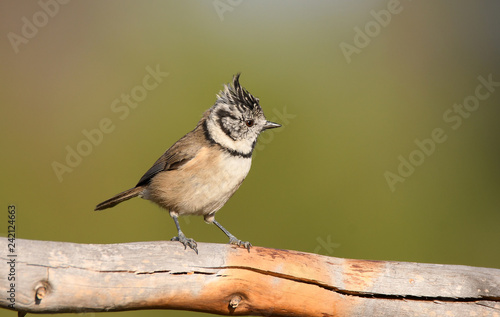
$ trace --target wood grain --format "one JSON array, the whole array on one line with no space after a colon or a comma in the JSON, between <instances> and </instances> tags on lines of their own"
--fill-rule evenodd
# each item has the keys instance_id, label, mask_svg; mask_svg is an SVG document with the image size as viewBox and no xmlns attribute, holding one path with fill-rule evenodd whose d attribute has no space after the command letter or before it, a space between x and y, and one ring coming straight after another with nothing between
<instances>
[{"instance_id":1,"label":"wood grain","mask_svg":"<svg viewBox=\"0 0 500 317\"><path fill-rule=\"evenodd\" d=\"M165 241L99 245L16 239L15 288L15 304L13 308L7 295L12 282L7 280L10 268L7 255L0 255L0 307L31 313L96 312L147 309L172 309L197 311L225 315L308 316L500 316L500 270L496 269L451 265L343 259L287 250L252 247L250 251L229 245L198 243L199 255L176 242ZM7 250L7 238L0 238L0 249Z\"/></svg>"}]
</instances>

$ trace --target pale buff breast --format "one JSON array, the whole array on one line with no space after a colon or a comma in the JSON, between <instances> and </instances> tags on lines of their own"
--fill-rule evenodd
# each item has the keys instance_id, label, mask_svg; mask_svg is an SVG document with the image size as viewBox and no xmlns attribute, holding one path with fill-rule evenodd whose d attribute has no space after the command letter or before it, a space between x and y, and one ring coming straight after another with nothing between
<instances>
[{"instance_id":1,"label":"pale buff breast","mask_svg":"<svg viewBox=\"0 0 500 317\"><path fill-rule=\"evenodd\" d=\"M163 207L180 215L211 215L221 208L239 187L251 168L251 158L245 158L233 156L214 147L204 147L197 153L196 157L177 170L161 172L154 177L145 192L143 198L151 200Z\"/></svg>"}]
</instances>

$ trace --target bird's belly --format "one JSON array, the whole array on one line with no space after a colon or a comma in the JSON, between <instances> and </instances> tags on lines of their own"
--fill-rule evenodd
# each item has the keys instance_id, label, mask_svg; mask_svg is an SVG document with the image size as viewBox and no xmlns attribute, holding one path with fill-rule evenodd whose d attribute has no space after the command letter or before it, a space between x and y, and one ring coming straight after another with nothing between
<instances>
[{"instance_id":1,"label":"bird's belly","mask_svg":"<svg viewBox=\"0 0 500 317\"><path fill-rule=\"evenodd\" d=\"M217 159L206 160L200 159L192 163L188 162L182 169L162 172L154 177L144 197L157 203L161 206L171 211L175 211L180 215L205 215L212 214L221 208L239 187L250 170L251 162L251 158L244 158L231 156L228 154L223 154Z\"/></svg>"}]
</instances>

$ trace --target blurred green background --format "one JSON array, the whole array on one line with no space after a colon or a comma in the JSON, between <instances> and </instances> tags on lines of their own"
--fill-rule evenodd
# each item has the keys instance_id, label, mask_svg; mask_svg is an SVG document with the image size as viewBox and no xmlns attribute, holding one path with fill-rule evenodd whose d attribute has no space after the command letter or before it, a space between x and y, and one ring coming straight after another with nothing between
<instances>
[{"instance_id":1,"label":"blurred green background","mask_svg":"<svg viewBox=\"0 0 500 317\"><path fill-rule=\"evenodd\" d=\"M500 150L500 84L479 90L485 96L456 130L442 118L460 104L474 99L480 76L500 83L500 2L491 1L364 1L213 1L74 1L51 8L53 17L46 14L40 2L0 1L1 31L0 56L1 144L1 206L6 214L9 203L17 205L17 233L20 238L88 243L113 243L170 239L177 232L167 212L144 200L135 199L103 212L93 212L94 205L133 185L167 148L195 126L204 111L214 103L216 93L238 72L242 72L241 84L258 97L268 118L284 125L262 135L256 150L252 170L239 191L219 212L216 218L237 236L258 246L314 252L335 257L455 264L500 268ZM399 155L409 161L411 153L419 149L414 140L429 139L435 127L443 130L447 139L422 159L415 153L419 166L403 181L389 186L384 173L398 173ZM96 129L105 117L115 129L90 148L77 165L58 179L53 169L54 162L65 164L68 147L75 149L86 138L82 131ZM180 221L186 235L202 242L227 243L227 239L218 229L203 222L202 218L192 217ZM142 99L122 121L123 112L112 112L113 101L133 92ZM168 73L157 87L140 96L142 83L148 67ZM204 314L177 311L119 312L115 316L199 316ZM5 215L0 232L6 236L7 219ZM0 315L11 316L13 312L1 311Z\"/></svg>"}]
</instances>

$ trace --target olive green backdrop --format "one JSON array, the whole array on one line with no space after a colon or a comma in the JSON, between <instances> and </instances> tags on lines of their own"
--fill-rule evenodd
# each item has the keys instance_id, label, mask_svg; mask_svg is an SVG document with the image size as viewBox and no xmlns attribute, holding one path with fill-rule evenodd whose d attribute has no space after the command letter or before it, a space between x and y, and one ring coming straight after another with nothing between
<instances>
[{"instance_id":1,"label":"olive green backdrop","mask_svg":"<svg viewBox=\"0 0 500 317\"><path fill-rule=\"evenodd\" d=\"M64 4L43 0L39 2L1 1L0 6L0 54L1 200L0 233L7 235L7 205L16 204L18 238L89 243L113 243L169 239L177 233L168 213L153 204L138 198L102 212L93 212L94 205L133 185L170 145L194 127L204 111L214 104L216 93L240 71L242 85L259 98L268 119L281 123L284 127L261 134L249 176L234 197L217 213L218 220L237 236L258 246L297 250L349 258L457 264L500 268L500 141L500 5L494 1L240 1L74 1ZM181 221L185 234L201 242L227 243L227 239L216 227L205 224L201 218L191 217ZM114 316L199 316L204 314L177 311L117 312ZM156 81L146 74L159 70ZM14 316L11 312L1 310L0 316ZM132 95L128 106L122 95Z\"/></svg>"}]
</instances>

